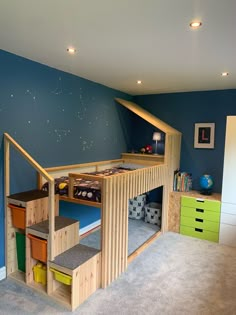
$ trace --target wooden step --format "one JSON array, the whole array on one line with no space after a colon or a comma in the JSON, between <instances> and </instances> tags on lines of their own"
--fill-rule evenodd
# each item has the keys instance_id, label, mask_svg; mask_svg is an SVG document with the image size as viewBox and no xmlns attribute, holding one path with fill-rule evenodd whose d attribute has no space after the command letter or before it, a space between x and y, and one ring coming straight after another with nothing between
<instances>
[{"instance_id":1,"label":"wooden step","mask_svg":"<svg viewBox=\"0 0 236 315\"><path fill-rule=\"evenodd\" d=\"M48 288L49 292L48 293L57 300L61 302L72 310L76 308L101 286L101 253L99 250L80 244L78 244L57 256L53 261L49 262L49 270L52 286ZM57 271L61 272L63 277L63 274L71 276L72 280L70 289L68 289L68 286L55 280L54 279L55 275L51 268Z\"/></svg>"},{"instance_id":2,"label":"wooden step","mask_svg":"<svg viewBox=\"0 0 236 315\"><path fill-rule=\"evenodd\" d=\"M53 249L55 256L60 254L75 246L75 245L79 243L79 221L72 219L60 216L55 216L55 230L53 238L54 240ZM33 272L32 268L37 264L39 257L32 257L32 247L31 240L26 236L26 283L28 284L32 283L34 279ZM48 241L49 235L49 220L46 220L26 228L26 235L30 234L37 237ZM47 261L49 258L49 253L48 246L44 247L44 252L47 257Z\"/></svg>"}]
</instances>

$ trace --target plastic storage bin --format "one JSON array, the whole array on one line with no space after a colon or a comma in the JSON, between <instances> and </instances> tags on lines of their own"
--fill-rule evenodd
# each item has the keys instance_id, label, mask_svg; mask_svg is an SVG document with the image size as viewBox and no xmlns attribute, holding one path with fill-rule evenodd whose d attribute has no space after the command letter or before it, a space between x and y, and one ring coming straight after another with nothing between
<instances>
[{"instance_id":1,"label":"plastic storage bin","mask_svg":"<svg viewBox=\"0 0 236 315\"><path fill-rule=\"evenodd\" d=\"M38 283L43 283L41 284L46 285L47 281L47 274L46 265L44 265L41 263L37 263L33 268L34 277L34 281Z\"/></svg>"},{"instance_id":2,"label":"plastic storage bin","mask_svg":"<svg viewBox=\"0 0 236 315\"><path fill-rule=\"evenodd\" d=\"M10 204L7 206L11 209L12 213L12 223L14 227L22 229L25 229L25 215L26 211L25 208L18 207L11 204Z\"/></svg>"},{"instance_id":3,"label":"plastic storage bin","mask_svg":"<svg viewBox=\"0 0 236 315\"><path fill-rule=\"evenodd\" d=\"M25 272L25 259L26 255L25 246L25 234L24 234L17 232L16 233L16 244L17 252L18 270Z\"/></svg>"},{"instance_id":4,"label":"plastic storage bin","mask_svg":"<svg viewBox=\"0 0 236 315\"><path fill-rule=\"evenodd\" d=\"M72 281L72 277L69 275L63 273L59 271L52 268L49 269L54 273L54 276L55 280L56 280L67 285L71 285Z\"/></svg>"},{"instance_id":5,"label":"plastic storage bin","mask_svg":"<svg viewBox=\"0 0 236 315\"><path fill-rule=\"evenodd\" d=\"M42 262L47 262L47 240L39 238L39 237L34 236L30 234L27 235L31 241L31 257Z\"/></svg>"}]
</instances>

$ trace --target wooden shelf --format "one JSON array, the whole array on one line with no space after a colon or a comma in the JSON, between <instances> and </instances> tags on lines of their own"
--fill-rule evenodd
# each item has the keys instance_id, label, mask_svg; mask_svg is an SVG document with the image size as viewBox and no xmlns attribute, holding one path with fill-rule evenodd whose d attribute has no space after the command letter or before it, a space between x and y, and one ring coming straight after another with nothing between
<instances>
[{"instance_id":1,"label":"wooden shelf","mask_svg":"<svg viewBox=\"0 0 236 315\"><path fill-rule=\"evenodd\" d=\"M9 277L13 278L13 279L18 281L22 283L22 282L25 283L25 273L21 271L17 270L19 271L16 271L10 274Z\"/></svg>"},{"instance_id":2,"label":"wooden shelf","mask_svg":"<svg viewBox=\"0 0 236 315\"><path fill-rule=\"evenodd\" d=\"M50 294L51 297L55 299L55 300L59 302L69 309L71 309L71 286L63 284L61 284L55 291Z\"/></svg>"},{"instance_id":3,"label":"wooden shelf","mask_svg":"<svg viewBox=\"0 0 236 315\"><path fill-rule=\"evenodd\" d=\"M31 287L32 288L40 292L42 292L46 293L46 286L41 284L34 281L30 281L32 282L26 284L25 279L25 273L20 271L15 271L9 275L9 277L21 283Z\"/></svg>"},{"instance_id":4,"label":"wooden shelf","mask_svg":"<svg viewBox=\"0 0 236 315\"><path fill-rule=\"evenodd\" d=\"M27 285L36 290L40 292L47 293L47 286L40 283L38 283L34 281L31 282L27 284Z\"/></svg>"}]
</instances>

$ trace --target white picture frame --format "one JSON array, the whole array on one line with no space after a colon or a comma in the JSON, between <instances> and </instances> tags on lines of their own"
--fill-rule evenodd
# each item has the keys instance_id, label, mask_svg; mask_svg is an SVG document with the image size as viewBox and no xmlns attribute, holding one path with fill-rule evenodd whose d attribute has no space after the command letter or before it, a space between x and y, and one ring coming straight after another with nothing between
<instances>
[{"instance_id":1,"label":"white picture frame","mask_svg":"<svg viewBox=\"0 0 236 315\"><path fill-rule=\"evenodd\" d=\"M195 123L194 138L194 148L210 149L214 149L215 141L215 123Z\"/></svg>"}]
</instances>

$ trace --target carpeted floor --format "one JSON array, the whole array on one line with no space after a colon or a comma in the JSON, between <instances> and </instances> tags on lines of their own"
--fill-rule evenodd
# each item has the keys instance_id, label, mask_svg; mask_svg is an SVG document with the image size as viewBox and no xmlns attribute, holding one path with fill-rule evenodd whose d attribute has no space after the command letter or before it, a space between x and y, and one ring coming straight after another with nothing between
<instances>
[{"instance_id":1,"label":"carpeted floor","mask_svg":"<svg viewBox=\"0 0 236 315\"><path fill-rule=\"evenodd\" d=\"M132 253L155 233L161 229L157 225L149 224L151 223L146 223L142 220L129 219L128 230L128 256ZM81 244L89 246L98 249L100 249L100 240L101 242L100 230L96 231L80 241Z\"/></svg>"},{"instance_id":2,"label":"carpeted floor","mask_svg":"<svg viewBox=\"0 0 236 315\"><path fill-rule=\"evenodd\" d=\"M99 289L72 314L82 315L94 315L98 314L109 315L155 314L174 315L232 315L236 314L236 249L214 243L169 232L164 234L156 240L131 263L126 271L106 289ZM71 313L45 297L33 292L25 286L16 283L8 279L0 282L0 314L67 314Z\"/></svg>"}]
</instances>

